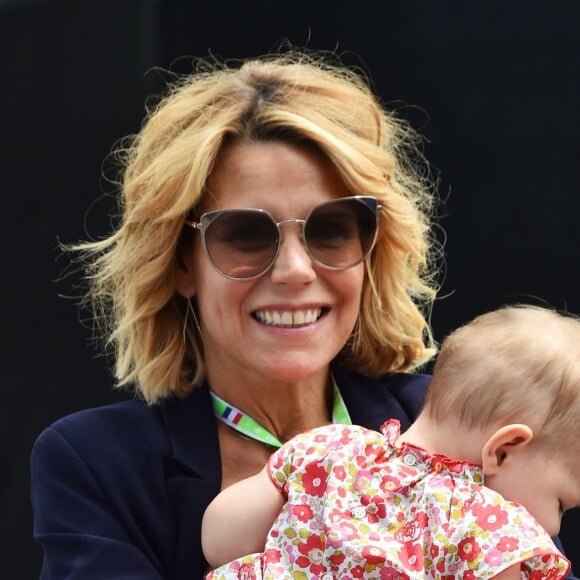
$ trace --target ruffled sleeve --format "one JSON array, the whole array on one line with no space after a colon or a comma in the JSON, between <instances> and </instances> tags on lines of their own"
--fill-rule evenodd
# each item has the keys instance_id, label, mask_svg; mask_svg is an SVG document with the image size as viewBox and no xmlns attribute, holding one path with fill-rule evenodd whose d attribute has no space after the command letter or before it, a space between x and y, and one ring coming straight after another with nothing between
<instances>
[{"instance_id":1,"label":"ruffled sleeve","mask_svg":"<svg viewBox=\"0 0 580 580\"><path fill-rule=\"evenodd\" d=\"M284 496L288 497L288 481L292 479L297 472L303 473L312 471L306 467L311 465L313 469L326 460L332 452L341 448L349 443L359 435L367 430L357 426L343 425L326 425L298 435L287 442L271 456L268 466L270 476L274 484Z\"/></svg>"}]
</instances>

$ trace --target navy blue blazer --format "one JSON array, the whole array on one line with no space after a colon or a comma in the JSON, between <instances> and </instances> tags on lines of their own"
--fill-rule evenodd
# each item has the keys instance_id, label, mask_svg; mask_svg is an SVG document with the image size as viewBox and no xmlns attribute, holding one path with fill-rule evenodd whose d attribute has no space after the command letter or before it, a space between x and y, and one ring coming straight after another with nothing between
<instances>
[{"instance_id":1,"label":"navy blue blazer","mask_svg":"<svg viewBox=\"0 0 580 580\"><path fill-rule=\"evenodd\" d=\"M221 467L216 424L207 386L194 390L186 399L170 399L154 407L135 400L75 413L57 421L40 435L34 446L31 462L32 501L34 516L34 536L44 547L43 580L89 580L148 579L189 580L203 577L206 567L200 542L201 517L207 505L220 489ZM400 419L403 431L419 413L429 380L429 376L397 373L374 378L336 370L335 377L354 423L377 429L389 417Z\"/></svg>"}]
</instances>

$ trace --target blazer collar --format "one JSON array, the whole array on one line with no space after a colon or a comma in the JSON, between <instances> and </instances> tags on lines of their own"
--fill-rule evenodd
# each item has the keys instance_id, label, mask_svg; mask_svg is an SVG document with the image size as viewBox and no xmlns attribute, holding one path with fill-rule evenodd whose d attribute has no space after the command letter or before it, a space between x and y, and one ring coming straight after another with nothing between
<instances>
[{"instance_id":1,"label":"blazer collar","mask_svg":"<svg viewBox=\"0 0 580 580\"><path fill-rule=\"evenodd\" d=\"M212 404L207 384L194 388L192 392L184 399L171 398L163 402L160 407L160 414L165 427L174 460L184 468L190 476L221 482L221 471L220 452L215 418Z\"/></svg>"}]
</instances>

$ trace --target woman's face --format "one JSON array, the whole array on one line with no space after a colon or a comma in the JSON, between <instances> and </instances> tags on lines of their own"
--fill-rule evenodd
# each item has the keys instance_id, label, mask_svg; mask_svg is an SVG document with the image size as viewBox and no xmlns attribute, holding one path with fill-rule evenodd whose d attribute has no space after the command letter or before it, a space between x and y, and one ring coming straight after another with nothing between
<instances>
[{"instance_id":1,"label":"woman's face","mask_svg":"<svg viewBox=\"0 0 580 580\"><path fill-rule=\"evenodd\" d=\"M300 238L301 229L298 224L282 225L282 240L277 258L270 269L257 278L243 281L227 279L214 269L204 252L200 240L196 239L193 249L184 257L184 269L179 271L177 289L181 295L195 297L199 310L209 380L220 377L231 380L250 378L286 381L298 381L326 371L328 364L340 351L350 335L358 316L364 272L363 264L344 270L329 270L312 262ZM320 153L311 148L273 142L239 142L228 144L221 152L208 182L208 195L202 211L232 208L260 208L269 211L277 221L305 218L311 207L335 198L351 195L333 165Z\"/></svg>"}]
</instances>

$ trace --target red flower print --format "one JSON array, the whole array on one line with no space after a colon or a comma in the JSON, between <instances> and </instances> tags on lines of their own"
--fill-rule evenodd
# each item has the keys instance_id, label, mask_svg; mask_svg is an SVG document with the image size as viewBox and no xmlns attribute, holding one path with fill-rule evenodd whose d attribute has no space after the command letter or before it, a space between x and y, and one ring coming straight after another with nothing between
<instances>
[{"instance_id":1,"label":"red flower print","mask_svg":"<svg viewBox=\"0 0 580 580\"><path fill-rule=\"evenodd\" d=\"M465 462L460 460L455 460L448 457L444 455L439 456L439 461L450 471L458 474L462 472L464 468Z\"/></svg>"},{"instance_id":2,"label":"red flower print","mask_svg":"<svg viewBox=\"0 0 580 580\"><path fill-rule=\"evenodd\" d=\"M433 472L440 472L444 469L444 465L442 461L433 459L431 463L431 468Z\"/></svg>"},{"instance_id":3,"label":"red flower print","mask_svg":"<svg viewBox=\"0 0 580 580\"><path fill-rule=\"evenodd\" d=\"M328 438L326 434L322 433L317 433L314 438L314 441L318 443L322 443L326 442Z\"/></svg>"},{"instance_id":4,"label":"red flower print","mask_svg":"<svg viewBox=\"0 0 580 580\"><path fill-rule=\"evenodd\" d=\"M506 536L501 538L497 545L498 549L503 552L512 552L517 549L519 544L519 540L514 537Z\"/></svg>"},{"instance_id":5,"label":"red flower print","mask_svg":"<svg viewBox=\"0 0 580 580\"><path fill-rule=\"evenodd\" d=\"M313 514L312 509L306 504L301 504L299 505L295 505L291 506L290 510L291 514L295 517L300 521L304 523L308 522L312 518Z\"/></svg>"},{"instance_id":6,"label":"red flower print","mask_svg":"<svg viewBox=\"0 0 580 580\"><path fill-rule=\"evenodd\" d=\"M399 478L392 476L385 475L381 480L380 485L380 490L386 493L393 492L397 490L401 487L401 482Z\"/></svg>"},{"instance_id":7,"label":"red flower print","mask_svg":"<svg viewBox=\"0 0 580 580\"><path fill-rule=\"evenodd\" d=\"M280 561L281 554L278 550L271 548L269 548L264 552L263 557L263 561L269 563L276 563Z\"/></svg>"},{"instance_id":8,"label":"red flower print","mask_svg":"<svg viewBox=\"0 0 580 580\"><path fill-rule=\"evenodd\" d=\"M342 447L349 444L351 440L351 431L350 429L345 427L341 431L341 436L339 440L334 439L334 441L337 447Z\"/></svg>"},{"instance_id":9,"label":"red flower print","mask_svg":"<svg viewBox=\"0 0 580 580\"><path fill-rule=\"evenodd\" d=\"M363 578L365 574L365 570L363 567L359 566L354 566L350 571L351 575L355 578Z\"/></svg>"},{"instance_id":10,"label":"red flower print","mask_svg":"<svg viewBox=\"0 0 580 580\"><path fill-rule=\"evenodd\" d=\"M400 422L395 419L390 419L382 424L380 427L380 430L391 444L394 444L398 438L400 434Z\"/></svg>"},{"instance_id":11,"label":"red flower print","mask_svg":"<svg viewBox=\"0 0 580 580\"><path fill-rule=\"evenodd\" d=\"M461 560L470 562L476 559L481 553L481 549L477 541L473 538L467 538L459 541L458 547L457 554Z\"/></svg>"},{"instance_id":12,"label":"red flower print","mask_svg":"<svg viewBox=\"0 0 580 580\"><path fill-rule=\"evenodd\" d=\"M302 568L309 569L310 573L318 575L325 571L325 567L322 563L325 545L321 540L319 536L311 535L306 541L298 544L297 548L301 555L295 560L296 564Z\"/></svg>"},{"instance_id":13,"label":"red flower print","mask_svg":"<svg viewBox=\"0 0 580 580\"><path fill-rule=\"evenodd\" d=\"M228 564L228 567L233 570L239 570L241 566L242 565L240 561L236 560L234 560Z\"/></svg>"},{"instance_id":14,"label":"red flower print","mask_svg":"<svg viewBox=\"0 0 580 580\"><path fill-rule=\"evenodd\" d=\"M343 521L335 525L329 525L327 533L327 541L328 545L338 549L345 542L351 541L359 536L357 527L350 522Z\"/></svg>"},{"instance_id":15,"label":"red flower print","mask_svg":"<svg viewBox=\"0 0 580 580\"><path fill-rule=\"evenodd\" d=\"M384 500L381 496L377 495L372 497L368 495L364 495L361 500L361 504L366 507L367 518L370 523L375 523L386 516L386 505Z\"/></svg>"},{"instance_id":16,"label":"red flower print","mask_svg":"<svg viewBox=\"0 0 580 580\"><path fill-rule=\"evenodd\" d=\"M423 529L427 528L428 524L428 517L426 513L422 512L418 514L417 513L416 521L420 528Z\"/></svg>"},{"instance_id":17,"label":"red flower print","mask_svg":"<svg viewBox=\"0 0 580 580\"><path fill-rule=\"evenodd\" d=\"M405 544L410 543L418 539L420 535L420 530L415 522L409 522L401 527L395 534L395 539L400 543Z\"/></svg>"},{"instance_id":18,"label":"red flower print","mask_svg":"<svg viewBox=\"0 0 580 580\"><path fill-rule=\"evenodd\" d=\"M477 525L485 530L491 531L495 531L507 524L508 521L507 512L496 505L483 505L485 506L474 505L472 508L472 512L475 516Z\"/></svg>"},{"instance_id":19,"label":"red flower print","mask_svg":"<svg viewBox=\"0 0 580 580\"><path fill-rule=\"evenodd\" d=\"M415 477L417 474L417 468L415 467L406 466L402 465L399 471L400 475L405 476Z\"/></svg>"},{"instance_id":20,"label":"red flower print","mask_svg":"<svg viewBox=\"0 0 580 580\"><path fill-rule=\"evenodd\" d=\"M424 559L422 546L418 544L406 543L399 552L399 557L403 566L407 569L415 571L423 570L424 566Z\"/></svg>"},{"instance_id":21,"label":"red flower print","mask_svg":"<svg viewBox=\"0 0 580 580\"><path fill-rule=\"evenodd\" d=\"M464 572L462 577L463 579L464 580L475 580L478 578L472 570L469 570Z\"/></svg>"},{"instance_id":22,"label":"red flower print","mask_svg":"<svg viewBox=\"0 0 580 580\"><path fill-rule=\"evenodd\" d=\"M378 547L372 546L364 546L362 550L362 557L366 559L367 564L374 565L378 565L384 563L386 558L386 552Z\"/></svg>"},{"instance_id":23,"label":"red flower print","mask_svg":"<svg viewBox=\"0 0 580 580\"><path fill-rule=\"evenodd\" d=\"M343 481L346 477L346 471L345 467L341 465L336 465L338 466L334 466L332 470L333 474L338 480Z\"/></svg>"},{"instance_id":24,"label":"red flower print","mask_svg":"<svg viewBox=\"0 0 580 580\"><path fill-rule=\"evenodd\" d=\"M381 568L380 573L380 580L410 580L410 577L405 573L400 571L393 567L389 567Z\"/></svg>"},{"instance_id":25,"label":"red flower print","mask_svg":"<svg viewBox=\"0 0 580 580\"><path fill-rule=\"evenodd\" d=\"M307 538L307 540L298 544L298 550L301 554L311 556L316 554L312 553L324 550L324 544L319 536L312 535Z\"/></svg>"},{"instance_id":26,"label":"red flower print","mask_svg":"<svg viewBox=\"0 0 580 580\"><path fill-rule=\"evenodd\" d=\"M529 576L529 580L554 580L561 577L557 569L551 568L547 573L537 570L531 572Z\"/></svg>"},{"instance_id":27,"label":"red flower print","mask_svg":"<svg viewBox=\"0 0 580 580\"><path fill-rule=\"evenodd\" d=\"M445 474L441 476L434 475L432 479L433 485L437 487L446 487L451 490L455 489L456 482L453 478L447 477L449 475Z\"/></svg>"},{"instance_id":28,"label":"red flower print","mask_svg":"<svg viewBox=\"0 0 580 580\"><path fill-rule=\"evenodd\" d=\"M350 516L348 512L334 509L326 516L328 522L332 524L332 523L336 523L340 521L350 519ZM345 521L345 525L349 524Z\"/></svg>"},{"instance_id":29,"label":"red flower print","mask_svg":"<svg viewBox=\"0 0 580 580\"><path fill-rule=\"evenodd\" d=\"M435 559L439 553L439 547L433 543L432 543L430 547L430 555L432 559Z\"/></svg>"},{"instance_id":30,"label":"red flower print","mask_svg":"<svg viewBox=\"0 0 580 580\"><path fill-rule=\"evenodd\" d=\"M322 497L327 487L327 473L325 468L319 464L308 464L302 477L302 482L304 486L306 493L313 496Z\"/></svg>"},{"instance_id":31,"label":"red flower print","mask_svg":"<svg viewBox=\"0 0 580 580\"><path fill-rule=\"evenodd\" d=\"M238 576L237 577L241 580L257 580L258 576L256 574L256 569L253 563L246 563L241 566L238 572Z\"/></svg>"},{"instance_id":32,"label":"red flower print","mask_svg":"<svg viewBox=\"0 0 580 580\"><path fill-rule=\"evenodd\" d=\"M270 459L270 463L271 467L277 470L281 468L284 462L284 457L281 452L277 452L272 455ZM289 459L291 460L291 456Z\"/></svg>"},{"instance_id":33,"label":"red flower print","mask_svg":"<svg viewBox=\"0 0 580 580\"><path fill-rule=\"evenodd\" d=\"M491 566L496 567L500 565L503 559L503 553L497 548L493 548L486 552L484 558L485 562Z\"/></svg>"},{"instance_id":34,"label":"red flower print","mask_svg":"<svg viewBox=\"0 0 580 580\"><path fill-rule=\"evenodd\" d=\"M363 493L370 486L372 478L372 474L367 470L359 470L355 477L354 488L359 492Z\"/></svg>"},{"instance_id":35,"label":"red flower print","mask_svg":"<svg viewBox=\"0 0 580 580\"><path fill-rule=\"evenodd\" d=\"M331 566L336 567L340 566L345 560L345 556L342 552L338 551L332 554L329 558L329 563L330 561Z\"/></svg>"},{"instance_id":36,"label":"red flower print","mask_svg":"<svg viewBox=\"0 0 580 580\"><path fill-rule=\"evenodd\" d=\"M378 445L367 445L364 450L364 454L367 459L364 464L374 463L378 457L382 455L384 451L383 447Z\"/></svg>"}]
</instances>

